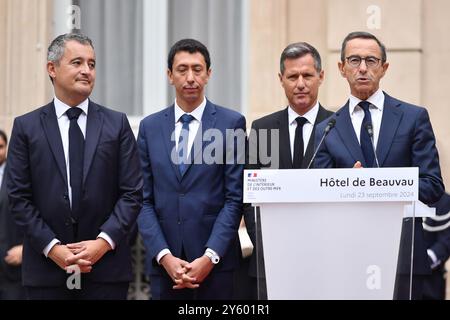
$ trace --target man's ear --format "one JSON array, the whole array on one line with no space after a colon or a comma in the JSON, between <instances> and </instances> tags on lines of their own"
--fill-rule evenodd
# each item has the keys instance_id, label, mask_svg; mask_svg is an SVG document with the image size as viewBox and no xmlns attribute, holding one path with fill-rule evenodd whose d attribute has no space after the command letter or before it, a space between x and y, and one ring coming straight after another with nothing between
<instances>
[{"instance_id":1,"label":"man's ear","mask_svg":"<svg viewBox=\"0 0 450 320\"><path fill-rule=\"evenodd\" d=\"M324 79L324 70L321 70L319 74L319 79L321 85Z\"/></svg>"},{"instance_id":2,"label":"man's ear","mask_svg":"<svg viewBox=\"0 0 450 320\"><path fill-rule=\"evenodd\" d=\"M50 77L53 79L56 77L55 63L51 61L48 61L47 64L47 71Z\"/></svg>"},{"instance_id":3,"label":"man's ear","mask_svg":"<svg viewBox=\"0 0 450 320\"><path fill-rule=\"evenodd\" d=\"M383 70L382 75L383 76L384 76L389 66L389 63L387 62L385 62L382 67Z\"/></svg>"},{"instance_id":4,"label":"man's ear","mask_svg":"<svg viewBox=\"0 0 450 320\"><path fill-rule=\"evenodd\" d=\"M340 61L338 63L338 68L341 75L341 76L345 78L344 67L344 63Z\"/></svg>"},{"instance_id":5,"label":"man's ear","mask_svg":"<svg viewBox=\"0 0 450 320\"><path fill-rule=\"evenodd\" d=\"M171 70L169 69L167 69L167 74L169 81L170 84L173 85L173 74Z\"/></svg>"},{"instance_id":6,"label":"man's ear","mask_svg":"<svg viewBox=\"0 0 450 320\"><path fill-rule=\"evenodd\" d=\"M282 79L283 81L283 75L280 73L278 73L278 77L281 85L284 89L284 85Z\"/></svg>"}]
</instances>

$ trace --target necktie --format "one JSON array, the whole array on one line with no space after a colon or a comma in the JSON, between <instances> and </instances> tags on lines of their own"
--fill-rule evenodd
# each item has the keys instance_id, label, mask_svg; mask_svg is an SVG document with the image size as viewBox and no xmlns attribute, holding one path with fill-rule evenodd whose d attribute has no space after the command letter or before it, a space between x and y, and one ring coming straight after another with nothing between
<instances>
[{"instance_id":1,"label":"necktie","mask_svg":"<svg viewBox=\"0 0 450 320\"><path fill-rule=\"evenodd\" d=\"M188 155L189 151L188 148L189 126L190 122L195 119L192 115L187 114L183 114L179 120L182 124L182 128L180 134L178 142L178 152L177 150L178 158L178 165L179 171L181 176L183 176L189 164L188 159Z\"/></svg>"},{"instance_id":2,"label":"necktie","mask_svg":"<svg viewBox=\"0 0 450 320\"><path fill-rule=\"evenodd\" d=\"M303 127L306 122L308 122L307 118L301 117L297 117L296 119L297 125L295 133L294 146L294 150L293 167L297 169L302 167L303 158L304 152L303 131Z\"/></svg>"},{"instance_id":3,"label":"necktie","mask_svg":"<svg viewBox=\"0 0 450 320\"><path fill-rule=\"evenodd\" d=\"M360 143L361 147L366 163L366 167L373 167L374 159L374 155L371 138L370 137L365 126L369 123L372 124L372 121L370 111L369 112L370 103L366 101L362 101L358 104L364 111L364 118L361 126L360 137Z\"/></svg>"},{"instance_id":4,"label":"necktie","mask_svg":"<svg viewBox=\"0 0 450 320\"><path fill-rule=\"evenodd\" d=\"M77 122L78 118L82 112L82 109L76 107L72 107L66 111L66 113L70 121L69 134L69 155L70 177L70 183L72 191L72 214L73 222L76 223L79 216L79 210L81 201L82 191L83 168L84 150L84 137L80 128Z\"/></svg>"}]
</instances>

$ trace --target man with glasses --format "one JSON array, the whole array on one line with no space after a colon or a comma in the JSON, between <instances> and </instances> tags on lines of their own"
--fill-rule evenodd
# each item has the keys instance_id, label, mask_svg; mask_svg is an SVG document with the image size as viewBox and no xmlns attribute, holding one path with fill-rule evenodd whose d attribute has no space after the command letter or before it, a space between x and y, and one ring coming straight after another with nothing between
<instances>
[{"instance_id":1,"label":"man with glasses","mask_svg":"<svg viewBox=\"0 0 450 320\"><path fill-rule=\"evenodd\" d=\"M379 84L389 66L387 60L385 46L372 34L365 32L352 32L344 39L341 50L341 60L338 64L341 75L348 80L350 88L350 97L346 104L334 115L336 122L335 128L327 135L316 157L315 167L322 168L381 167L419 167L419 200L427 204L437 202L444 192L444 187L440 170L438 153L427 109L395 99L380 89ZM411 255L412 219L405 219L403 225L394 299L410 299L410 261ZM421 218L417 218L414 225L414 248L413 281L411 299L422 299L423 280L431 271L425 245ZM321 137L328 121L324 121L316 130L316 144ZM373 136L368 135L373 132Z\"/></svg>"}]
</instances>

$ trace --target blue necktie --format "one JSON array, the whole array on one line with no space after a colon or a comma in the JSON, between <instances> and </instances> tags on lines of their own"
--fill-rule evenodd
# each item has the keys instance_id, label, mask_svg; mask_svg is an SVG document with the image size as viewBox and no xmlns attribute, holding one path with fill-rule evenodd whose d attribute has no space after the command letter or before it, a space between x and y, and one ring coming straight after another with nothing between
<instances>
[{"instance_id":1,"label":"blue necktie","mask_svg":"<svg viewBox=\"0 0 450 320\"><path fill-rule=\"evenodd\" d=\"M69 155L70 177L70 183L72 191L72 214L73 222L76 223L79 216L80 206L82 195L83 164L84 154L84 136L77 122L78 118L82 112L82 109L76 107L72 107L65 112L70 121L69 134Z\"/></svg>"},{"instance_id":2,"label":"blue necktie","mask_svg":"<svg viewBox=\"0 0 450 320\"><path fill-rule=\"evenodd\" d=\"M181 176L183 176L189 164L188 157L189 150L188 149L189 127L190 122L195 119L192 115L187 114L183 114L179 120L182 124L182 128L180 134L178 142L178 152L177 150L178 158L178 165L179 171Z\"/></svg>"},{"instance_id":3,"label":"blue necktie","mask_svg":"<svg viewBox=\"0 0 450 320\"><path fill-rule=\"evenodd\" d=\"M367 131L366 126L368 123L372 124L372 121L370 111L369 112L370 103L366 101L362 101L358 104L364 111L364 118L361 126L360 137L360 143L361 147L366 163L366 167L373 167L374 161L374 154L371 139Z\"/></svg>"}]
</instances>

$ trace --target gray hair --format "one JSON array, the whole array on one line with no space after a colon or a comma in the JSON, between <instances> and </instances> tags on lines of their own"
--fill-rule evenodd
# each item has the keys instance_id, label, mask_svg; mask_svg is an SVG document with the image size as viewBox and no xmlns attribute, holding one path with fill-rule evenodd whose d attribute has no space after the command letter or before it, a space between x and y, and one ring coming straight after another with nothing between
<instances>
[{"instance_id":1,"label":"gray hair","mask_svg":"<svg viewBox=\"0 0 450 320\"><path fill-rule=\"evenodd\" d=\"M341 62L345 62L345 51L347 43L351 40L356 39L370 39L376 41L380 48L381 52L381 58L383 65L387 60L386 48L385 46L376 36L368 32L358 31L354 32L352 32L348 34L345 38L342 43L341 52Z\"/></svg>"},{"instance_id":2,"label":"gray hair","mask_svg":"<svg viewBox=\"0 0 450 320\"><path fill-rule=\"evenodd\" d=\"M75 41L81 44L85 45L89 45L93 48L92 40L86 36L82 34L78 33L69 33L60 35L53 40L48 48L47 55L47 61L50 61L58 65L61 59L64 54L65 46L66 42L71 41Z\"/></svg>"},{"instance_id":3,"label":"gray hair","mask_svg":"<svg viewBox=\"0 0 450 320\"><path fill-rule=\"evenodd\" d=\"M297 42L299 43L294 43L287 46L283 51L280 60L280 73L284 75L285 67L284 63L286 59L296 59L304 56L309 54L313 57L314 61L314 65L317 72L321 72L322 70L321 58L319 53L314 47L309 44L305 42Z\"/></svg>"}]
</instances>

